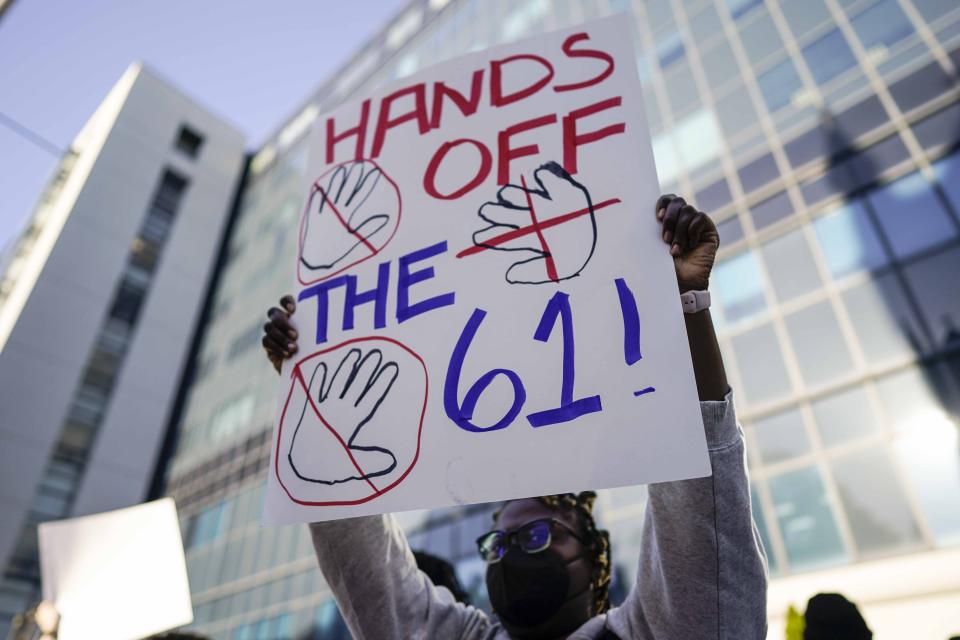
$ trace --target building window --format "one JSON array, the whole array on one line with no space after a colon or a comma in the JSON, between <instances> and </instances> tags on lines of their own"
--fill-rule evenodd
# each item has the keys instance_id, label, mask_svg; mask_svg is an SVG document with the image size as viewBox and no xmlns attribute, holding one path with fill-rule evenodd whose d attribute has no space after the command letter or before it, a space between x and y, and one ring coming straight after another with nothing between
<instances>
[{"instance_id":1,"label":"building window","mask_svg":"<svg viewBox=\"0 0 960 640\"><path fill-rule=\"evenodd\" d=\"M814 230L831 272L835 279L865 270L875 270L886 265L888 260L882 244L860 200L854 200L825 215L814 222Z\"/></svg>"},{"instance_id":2,"label":"building window","mask_svg":"<svg viewBox=\"0 0 960 640\"><path fill-rule=\"evenodd\" d=\"M857 61L839 29L834 30L805 47L802 52L816 83L822 85L828 82L845 71L856 66Z\"/></svg>"},{"instance_id":3,"label":"building window","mask_svg":"<svg viewBox=\"0 0 960 640\"><path fill-rule=\"evenodd\" d=\"M714 271L714 289L718 302L717 308L722 311L721 316L723 321L733 324L766 310L766 304L764 296L764 282L759 263L753 251L746 251L719 262Z\"/></svg>"},{"instance_id":4,"label":"building window","mask_svg":"<svg viewBox=\"0 0 960 640\"><path fill-rule=\"evenodd\" d=\"M786 59L758 77L758 84L771 113L789 105L797 94L803 89L803 84L791 59Z\"/></svg>"},{"instance_id":5,"label":"building window","mask_svg":"<svg viewBox=\"0 0 960 640\"><path fill-rule=\"evenodd\" d=\"M263 331L262 325L259 321L239 335L232 341L228 351L227 360L232 360L256 345L260 344Z\"/></svg>"},{"instance_id":6,"label":"building window","mask_svg":"<svg viewBox=\"0 0 960 640\"><path fill-rule=\"evenodd\" d=\"M769 483L774 509L792 569L798 571L814 569L846 562L848 556L839 532L817 466L809 466L804 468L779 475L770 479Z\"/></svg>"},{"instance_id":7,"label":"building window","mask_svg":"<svg viewBox=\"0 0 960 640\"><path fill-rule=\"evenodd\" d=\"M203 136L198 133L186 125L182 125L179 131L176 144L176 148L191 158L197 158L204 140Z\"/></svg>"},{"instance_id":8,"label":"building window","mask_svg":"<svg viewBox=\"0 0 960 640\"><path fill-rule=\"evenodd\" d=\"M773 464L794 458L809 453L811 448L809 440L805 431L802 417L798 409L794 407L787 411L757 420L753 427L754 436L757 446L757 453L764 464Z\"/></svg>"},{"instance_id":9,"label":"building window","mask_svg":"<svg viewBox=\"0 0 960 640\"><path fill-rule=\"evenodd\" d=\"M949 240L956 235L956 228L925 177L918 172L909 175L868 194L868 200L873 205L882 230L888 238L897 257L902 259Z\"/></svg>"}]
</instances>

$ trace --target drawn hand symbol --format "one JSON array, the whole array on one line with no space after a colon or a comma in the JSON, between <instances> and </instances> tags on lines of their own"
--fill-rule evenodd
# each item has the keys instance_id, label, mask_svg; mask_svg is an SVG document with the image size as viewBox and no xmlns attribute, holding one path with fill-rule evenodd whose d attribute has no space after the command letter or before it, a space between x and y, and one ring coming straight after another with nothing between
<instances>
[{"instance_id":1,"label":"drawn hand symbol","mask_svg":"<svg viewBox=\"0 0 960 640\"><path fill-rule=\"evenodd\" d=\"M508 184L498 189L496 201L483 204L477 214L489 225L473 234L474 245L500 251L516 252L519 259L506 270L505 279L509 284L541 284L569 279L578 276L592 258L597 240L597 228L594 209L589 192L556 162L548 162L534 171L532 185L521 176L521 185Z\"/></svg>"},{"instance_id":2,"label":"drawn hand symbol","mask_svg":"<svg viewBox=\"0 0 960 640\"><path fill-rule=\"evenodd\" d=\"M377 348L366 349L351 348L336 365L320 360L305 384L308 395L291 441L288 458L293 471L301 480L330 485L355 481L364 481L388 474L398 465L393 452L386 448L362 442L361 435L365 427L374 420L378 410L390 392L399 374L399 367L395 361L384 361L383 353ZM332 456L328 453L331 446L342 450L342 455ZM329 460L337 460L332 466Z\"/></svg>"},{"instance_id":3,"label":"drawn hand symbol","mask_svg":"<svg viewBox=\"0 0 960 640\"><path fill-rule=\"evenodd\" d=\"M315 275L330 275L376 254L391 238L399 221L399 193L394 185L374 162L361 160L343 163L318 179L312 190L301 232L301 264Z\"/></svg>"}]
</instances>

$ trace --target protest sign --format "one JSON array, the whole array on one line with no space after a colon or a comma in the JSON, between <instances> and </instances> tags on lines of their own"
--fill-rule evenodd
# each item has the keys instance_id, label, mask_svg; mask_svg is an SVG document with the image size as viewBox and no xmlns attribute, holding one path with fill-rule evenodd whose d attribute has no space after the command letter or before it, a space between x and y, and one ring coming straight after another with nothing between
<instances>
[{"instance_id":1,"label":"protest sign","mask_svg":"<svg viewBox=\"0 0 960 640\"><path fill-rule=\"evenodd\" d=\"M194 620L176 508L172 498L160 500L114 511L38 525L43 597L54 605L60 615L58 640L130 640L151 635L190 623Z\"/></svg>"},{"instance_id":2,"label":"protest sign","mask_svg":"<svg viewBox=\"0 0 960 640\"><path fill-rule=\"evenodd\" d=\"M283 366L265 511L266 522L310 521L703 476L710 471L674 269L654 215L658 187L627 19L616 17L473 54L431 68L320 117L313 130L294 284L299 352Z\"/></svg>"}]
</instances>

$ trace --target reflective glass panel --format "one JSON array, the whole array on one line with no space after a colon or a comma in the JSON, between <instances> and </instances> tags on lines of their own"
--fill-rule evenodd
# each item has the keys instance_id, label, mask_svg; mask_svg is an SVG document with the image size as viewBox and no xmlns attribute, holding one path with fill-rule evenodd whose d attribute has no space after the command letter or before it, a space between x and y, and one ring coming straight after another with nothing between
<instances>
[{"instance_id":1,"label":"reflective glass panel","mask_svg":"<svg viewBox=\"0 0 960 640\"><path fill-rule=\"evenodd\" d=\"M750 211L755 229L760 230L788 217L793 213L793 207L788 194L785 190L752 206Z\"/></svg>"},{"instance_id":2,"label":"reflective glass panel","mask_svg":"<svg viewBox=\"0 0 960 640\"><path fill-rule=\"evenodd\" d=\"M957 11L957 3L953 0L921 0L913 3L917 10L927 22L931 22L943 16L952 11Z\"/></svg>"},{"instance_id":3,"label":"reflective glass panel","mask_svg":"<svg viewBox=\"0 0 960 640\"><path fill-rule=\"evenodd\" d=\"M701 108L677 121L673 127L672 136L681 161L688 171L692 171L706 165L718 157L723 146L723 139L719 124L715 115L712 111Z\"/></svg>"},{"instance_id":4,"label":"reflective glass panel","mask_svg":"<svg viewBox=\"0 0 960 640\"><path fill-rule=\"evenodd\" d=\"M843 456L832 460L831 465L838 492L852 530L853 536L861 554L876 554L920 545L921 537L902 488L895 473L890 473L893 466L885 447L881 446Z\"/></svg>"},{"instance_id":5,"label":"reflective glass panel","mask_svg":"<svg viewBox=\"0 0 960 640\"><path fill-rule=\"evenodd\" d=\"M790 28L798 39L804 36L815 28L831 19L828 9L822 0L781 0L780 7Z\"/></svg>"},{"instance_id":6,"label":"reflective glass panel","mask_svg":"<svg viewBox=\"0 0 960 640\"><path fill-rule=\"evenodd\" d=\"M682 38L678 31L672 30L657 37L656 53L661 67L665 70L683 58L685 53L685 50Z\"/></svg>"},{"instance_id":7,"label":"reflective glass panel","mask_svg":"<svg viewBox=\"0 0 960 640\"><path fill-rule=\"evenodd\" d=\"M745 165L738 171L744 191L749 192L754 190L772 181L780 176L779 170L771 153L768 153Z\"/></svg>"},{"instance_id":8,"label":"reflective glass panel","mask_svg":"<svg viewBox=\"0 0 960 640\"><path fill-rule=\"evenodd\" d=\"M916 368L889 376L877 384L889 420L899 433L894 443L894 452L903 466L905 473L938 544L944 545L960 543L960 444L956 427L950 420L933 384Z\"/></svg>"},{"instance_id":9,"label":"reflective glass panel","mask_svg":"<svg viewBox=\"0 0 960 640\"><path fill-rule=\"evenodd\" d=\"M701 53L701 59L704 71L708 81L715 90L740 75L739 67L731 48L726 41L720 41L713 47Z\"/></svg>"},{"instance_id":10,"label":"reflective glass panel","mask_svg":"<svg viewBox=\"0 0 960 640\"><path fill-rule=\"evenodd\" d=\"M728 184L725 178L721 178L716 182L696 192L695 199L697 205L702 211L712 212L722 207L731 202L732 198Z\"/></svg>"},{"instance_id":11,"label":"reflective glass panel","mask_svg":"<svg viewBox=\"0 0 960 640\"><path fill-rule=\"evenodd\" d=\"M748 128L757 127L757 115L750 98L744 87L738 86L730 93L718 101L716 105L717 114L724 132L729 139Z\"/></svg>"},{"instance_id":12,"label":"reflective glass panel","mask_svg":"<svg viewBox=\"0 0 960 640\"><path fill-rule=\"evenodd\" d=\"M819 288L823 285L814 263L812 255L802 229L797 229L789 233L769 241L763 245L762 251L775 292L781 301L786 301Z\"/></svg>"},{"instance_id":13,"label":"reflective glass panel","mask_svg":"<svg viewBox=\"0 0 960 640\"><path fill-rule=\"evenodd\" d=\"M723 221L717 224L718 230L721 240L724 245L729 245L743 238L744 235L742 227L738 217L734 216Z\"/></svg>"},{"instance_id":14,"label":"reflective glass panel","mask_svg":"<svg viewBox=\"0 0 960 640\"><path fill-rule=\"evenodd\" d=\"M953 206L955 212L960 212L960 154L955 154L937 162L933 167L937 175L939 183Z\"/></svg>"},{"instance_id":15,"label":"reflective glass panel","mask_svg":"<svg viewBox=\"0 0 960 640\"><path fill-rule=\"evenodd\" d=\"M929 327L933 334L934 346L940 348L953 343L960 337L960 262L960 248L954 247L926 258L907 267L906 276Z\"/></svg>"},{"instance_id":16,"label":"reflective glass panel","mask_svg":"<svg viewBox=\"0 0 960 640\"><path fill-rule=\"evenodd\" d=\"M787 59L759 76L758 81L761 90L769 110L774 112L790 104L794 95L802 89L803 85L791 59Z\"/></svg>"},{"instance_id":17,"label":"reflective glass panel","mask_svg":"<svg viewBox=\"0 0 960 640\"><path fill-rule=\"evenodd\" d=\"M763 6L763 0L724 0L732 18L738 20L752 12L753 10Z\"/></svg>"},{"instance_id":18,"label":"reflective glass panel","mask_svg":"<svg viewBox=\"0 0 960 640\"><path fill-rule=\"evenodd\" d=\"M740 27L740 37L748 57L755 68L761 63L775 53L783 49L783 43L771 18L765 9L745 25Z\"/></svg>"},{"instance_id":19,"label":"reflective glass panel","mask_svg":"<svg viewBox=\"0 0 960 640\"><path fill-rule=\"evenodd\" d=\"M839 278L861 270L873 270L886 264L888 260L877 233L860 201L853 201L815 220L814 226L819 244L834 277Z\"/></svg>"},{"instance_id":20,"label":"reflective glass panel","mask_svg":"<svg viewBox=\"0 0 960 640\"><path fill-rule=\"evenodd\" d=\"M735 322L763 311L766 307L763 289L763 281L759 266L753 251L746 251L737 255L723 260L717 264L712 273L712 288L721 309L723 319L727 322Z\"/></svg>"},{"instance_id":21,"label":"reflective glass panel","mask_svg":"<svg viewBox=\"0 0 960 640\"><path fill-rule=\"evenodd\" d=\"M914 29L896 0L882 0L851 18L851 23L866 50L885 49L912 34Z\"/></svg>"},{"instance_id":22,"label":"reflective glass panel","mask_svg":"<svg viewBox=\"0 0 960 640\"><path fill-rule=\"evenodd\" d=\"M819 435L825 447L831 447L876 433L879 429L879 418L876 414L864 388L858 386L827 396L811 403Z\"/></svg>"},{"instance_id":23,"label":"reflective glass panel","mask_svg":"<svg viewBox=\"0 0 960 640\"><path fill-rule=\"evenodd\" d=\"M956 233L956 229L925 178L920 173L914 173L868 194L868 198L875 208L879 221L897 256L903 258L954 237Z\"/></svg>"},{"instance_id":24,"label":"reflective glass panel","mask_svg":"<svg viewBox=\"0 0 960 640\"><path fill-rule=\"evenodd\" d=\"M802 417L798 409L794 409L756 420L753 426L754 436L757 444L760 457L764 464L771 464L796 457L808 453L810 449L810 443L805 430Z\"/></svg>"},{"instance_id":25,"label":"reflective glass panel","mask_svg":"<svg viewBox=\"0 0 960 640\"><path fill-rule=\"evenodd\" d=\"M706 40L715 35L723 33L722 25L719 17L715 9L712 5L706 5L700 12L689 18L690 26L694 38L699 42Z\"/></svg>"},{"instance_id":26,"label":"reflective glass panel","mask_svg":"<svg viewBox=\"0 0 960 640\"><path fill-rule=\"evenodd\" d=\"M848 44L839 30L835 29L804 47L802 52L815 81L820 85L825 84L843 72L857 65L856 60Z\"/></svg>"},{"instance_id":27,"label":"reflective glass panel","mask_svg":"<svg viewBox=\"0 0 960 640\"><path fill-rule=\"evenodd\" d=\"M862 283L844 291L841 295L867 362L872 365L879 365L905 358L924 350L923 332L895 275L888 274L879 278Z\"/></svg>"},{"instance_id":28,"label":"reflective glass panel","mask_svg":"<svg viewBox=\"0 0 960 640\"><path fill-rule=\"evenodd\" d=\"M798 571L837 564L847 561L847 553L839 533L818 469L814 465L799 470L782 474L770 479L769 484L775 511L792 569Z\"/></svg>"},{"instance_id":29,"label":"reflective glass panel","mask_svg":"<svg viewBox=\"0 0 960 640\"><path fill-rule=\"evenodd\" d=\"M667 90L667 94L672 110L676 114L689 110L699 103L699 97L696 85L689 64L683 62L675 65L664 77Z\"/></svg>"},{"instance_id":30,"label":"reflective glass panel","mask_svg":"<svg viewBox=\"0 0 960 640\"><path fill-rule=\"evenodd\" d=\"M822 301L785 317L786 328L791 338L803 378L807 385L814 387L824 385L852 372L853 362L832 307L829 301Z\"/></svg>"},{"instance_id":31,"label":"reflective glass panel","mask_svg":"<svg viewBox=\"0 0 960 640\"><path fill-rule=\"evenodd\" d=\"M731 338L731 340L744 388L741 392L748 402L755 404L774 400L790 393L791 385L788 375L783 363L783 356L772 325L767 324Z\"/></svg>"}]
</instances>

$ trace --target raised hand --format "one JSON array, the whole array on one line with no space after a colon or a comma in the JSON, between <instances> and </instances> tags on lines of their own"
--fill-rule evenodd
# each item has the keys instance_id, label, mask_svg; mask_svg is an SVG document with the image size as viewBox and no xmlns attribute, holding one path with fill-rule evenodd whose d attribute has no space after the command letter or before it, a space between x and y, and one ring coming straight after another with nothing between
<instances>
[{"instance_id":1,"label":"raised hand","mask_svg":"<svg viewBox=\"0 0 960 640\"><path fill-rule=\"evenodd\" d=\"M290 322L290 318L295 311L296 305L293 296L288 294L280 298L279 307L272 307L267 313L269 321L263 325L264 334L262 341L262 345L266 352L267 357L277 372L280 373L283 360L293 356L298 350L296 342L298 335L297 331Z\"/></svg>"},{"instance_id":2,"label":"raised hand","mask_svg":"<svg viewBox=\"0 0 960 640\"><path fill-rule=\"evenodd\" d=\"M681 292L692 290L706 290L719 245L719 236L716 225L708 215L687 204L683 198L672 194L660 196L655 207L657 219L662 223L662 240L670 246L670 253L673 258L678 282Z\"/></svg>"},{"instance_id":3,"label":"raised hand","mask_svg":"<svg viewBox=\"0 0 960 640\"><path fill-rule=\"evenodd\" d=\"M307 210L301 229L301 271L310 279L322 279L374 255L391 239L400 218L400 197L396 187L375 163L365 160L346 162L336 167L317 180L311 192Z\"/></svg>"},{"instance_id":4,"label":"raised hand","mask_svg":"<svg viewBox=\"0 0 960 640\"><path fill-rule=\"evenodd\" d=\"M474 245L499 251L514 252L518 258L506 271L505 280L511 284L541 284L569 279L579 275L592 257L597 242L597 227L591 198L586 188L574 179L557 162L548 162L537 169L530 184L522 176L520 185L509 184L499 189L496 200L482 205L478 214L488 225L473 234ZM549 223L578 211L583 213L560 224ZM505 236L518 230L528 232Z\"/></svg>"},{"instance_id":5,"label":"raised hand","mask_svg":"<svg viewBox=\"0 0 960 640\"><path fill-rule=\"evenodd\" d=\"M345 355L333 354L334 358L318 361L306 383L308 394L291 440L288 456L291 468L301 480L328 485L367 480L388 474L397 466L396 456L388 448L363 443L361 436L364 427L374 419L378 410L390 392L399 374L397 362L386 361L378 348L351 348ZM329 451L331 447L343 450L340 456L324 455L322 462L317 453Z\"/></svg>"}]
</instances>

